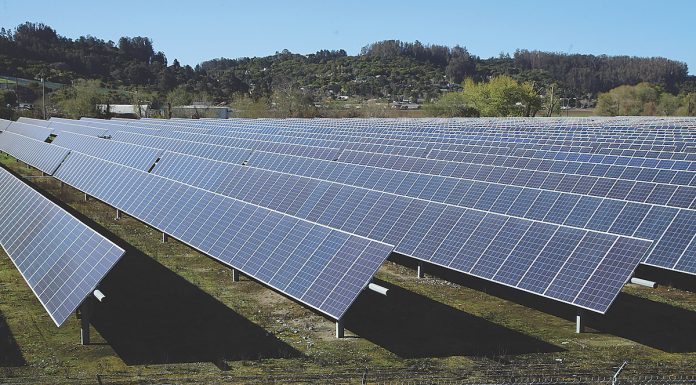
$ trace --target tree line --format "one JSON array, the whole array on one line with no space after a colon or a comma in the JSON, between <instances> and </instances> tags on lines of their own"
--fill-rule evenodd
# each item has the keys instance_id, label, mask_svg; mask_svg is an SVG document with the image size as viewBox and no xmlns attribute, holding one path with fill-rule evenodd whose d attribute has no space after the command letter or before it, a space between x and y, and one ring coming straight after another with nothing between
<instances>
[{"instance_id":1,"label":"tree line","mask_svg":"<svg viewBox=\"0 0 696 385\"><path fill-rule=\"evenodd\" d=\"M214 103L248 100L243 102L272 106L300 103L304 108L292 108L303 114L343 95L362 100L407 101L423 103L434 101L450 91L463 91L462 82L469 79L476 84L489 82L495 78L504 76L533 89L539 95L551 94L589 106L601 94L622 85L635 85L648 81L671 95L696 91L696 77L688 76L687 64L663 58L569 54L522 50L492 58L480 58L463 47L386 40L366 45L358 55L349 55L343 50L322 50L311 54L303 55L283 50L267 57L220 58L206 61L194 66L180 64L176 59L170 61L164 52L157 51L152 40L146 37L122 37L117 42L104 40L88 35L73 39L61 36L52 28L44 24L27 22L12 29L0 29L0 74L32 79L42 77L51 81L70 85L79 79L98 80L103 88L128 91L106 94L110 103L130 102L134 92L159 107L172 101L207 101ZM34 94L17 95L20 100ZM285 95L293 100L282 100Z\"/></svg>"}]
</instances>

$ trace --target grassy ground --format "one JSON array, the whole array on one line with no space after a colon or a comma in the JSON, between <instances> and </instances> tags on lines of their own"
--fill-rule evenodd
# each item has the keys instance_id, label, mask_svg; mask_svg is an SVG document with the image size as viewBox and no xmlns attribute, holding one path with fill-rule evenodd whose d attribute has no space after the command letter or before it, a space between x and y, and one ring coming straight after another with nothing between
<instances>
[{"instance_id":1,"label":"grassy ground","mask_svg":"<svg viewBox=\"0 0 696 385\"><path fill-rule=\"evenodd\" d=\"M692 373L696 357L696 293L664 286L655 290L628 285L607 317L590 317L588 334L575 334L573 309L434 268L425 279L417 279L410 261L390 261L378 272L377 279L391 290L387 298L365 291L346 317L347 339L333 339L334 323L249 279L231 282L230 270L174 240L162 245L160 233L127 216L117 222L112 208L93 199L83 203L82 194L49 178L35 178L30 181L80 218L127 249L126 255L100 285L108 302L96 305L92 325L93 345L80 347L78 321L73 318L57 329L7 257L0 252L0 383L77 383L222 382L359 382L367 367L367 380L417 377L466 379L470 381L516 377L610 376L623 361L629 361L624 375ZM4 166L22 175L40 174L6 157L0 159Z\"/></svg>"}]
</instances>

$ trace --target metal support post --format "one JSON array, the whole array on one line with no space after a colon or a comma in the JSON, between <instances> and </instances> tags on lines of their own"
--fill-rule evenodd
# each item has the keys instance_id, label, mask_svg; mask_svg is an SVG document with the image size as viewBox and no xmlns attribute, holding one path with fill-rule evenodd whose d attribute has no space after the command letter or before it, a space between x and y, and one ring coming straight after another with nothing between
<instances>
[{"instance_id":1,"label":"metal support post","mask_svg":"<svg viewBox=\"0 0 696 385\"><path fill-rule=\"evenodd\" d=\"M576 333L580 334L585 332L585 316L584 311L583 309L579 309L577 310L576 319Z\"/></svg>"},{"instance_id":2,"label":"metal support post","mask_svg":"<svg viewBox=\"0 0 696 385\"><path fill-rule=\"evenodd\" d=\"M120 220L122 217L121 212L118 208L116 209L115 220Z\"/></svg>"},{"instance_id":3,"label":"metal support post","mask_svg":"<svg viewBox=\"0 0 696 385\"><path fill-rule=\"evenodd\" d=\"M239 282L240 278L239 275L239 271L235 269L232 269L231 273L232 277L232 282Z\"/></svg>"},{"instance_id":4,"label":"metal support post","mask_svg":"<svg viewBox=\"0 0 696 385\"><path fill-rule=\"evenodd\" d=\"M162 243L166 243L167 242L169 237L168 236L167 234L163 232L162 235Z\"/></svg>"},{"instance_id":5,"label":"metal support post","mask_svg":"<svg viewBox=\"0 0 696 385\"><path fill-rule=\"evenodd\" d=\"M336 338L344 338L344 323L343 319L340 319L336 321Z\"/></svg>"},{"instance_id":6,"label":"metal support post","mask_svg":"<svg viewBox=\"0 0 696 385\"><path fill-rule=\"evenodd\" d=\"M417 267L417 278L424 278L424 263L421 261L419 261Z\"/></svg>"},{"instance_id":7,"label":"metal support post","mask_svg":"<svg viewBox=\"0 0 696 385\"><path fill-rule=\"evenodd\" d=\"M90 345L90 325L89 318L90 314L89 303L89 298L87 298L80 307L80 329L81 345Z\"/></svg>"}]
</instances>

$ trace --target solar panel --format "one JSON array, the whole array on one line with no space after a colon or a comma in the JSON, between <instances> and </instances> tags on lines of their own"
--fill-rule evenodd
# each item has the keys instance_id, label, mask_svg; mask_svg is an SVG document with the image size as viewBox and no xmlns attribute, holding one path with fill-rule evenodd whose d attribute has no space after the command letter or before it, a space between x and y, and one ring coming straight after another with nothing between
<instances>
[{"instance_id":1,"label":"solar panel","mask_svg":"<svg viewBox=\"0 0 696 385\"><path fill-rule=\"evenodd\" d=\"M583 250L599 258L584 264L580 282L588 283L596 268L608 258L607 264L631 261L632 267L621 271L623 276L614 276L615 280L610 286L615 290L602 298L614 298L650 246L650 241L634 238L622 243L629 251L621 254L612 247L614 241L623 237L527 220L493 213L364 189L352 186L197 158L181 154L165 153L152 172L245 201L395 245L396 252L462 272L507 285L520 288L516 282L510 283L496 278L496 273L510 258L529 261L525 271L548 275L571 269L577 270L577 266L563 264L554 270L538 271L546 258L556 257L563 262L572 258L571 250L564 250L555 242L562 241L567 246L583 246ZM585 286L570 287L562 296L554 291L546 294L546 287L534 287L534 293L577 305L603 314L612 302L576 303L574 298L568 300L568 292L578 296ZM552 238L560 227L576 236L575 242ZM541 242L544 246L538 258L528 257L529 244ZM612 240L610 247L595 240L601 237ZM549 235L542 241L538 240L539 234ZM551 276L549 282L556 282Z\"/></svg>"},{"instance_id":2,"label":"solar panel","mask_svg":"<svg viewBox=\"0 0 696 385\"><path fill-rule=\"evenodd\" d=\"M42 171L47 174L52 175L69 153L68 149L49 144L45 142L37 140L11 132L5 131L0 134L0 150Z\"/></svg>"},{"instance_id":3,"label":"solar panel","mask_svg":"<svg viewBox=\"0 0 696 385\"><path fill-rule=\"evenodd\" d=\"M244 152L251 150L278 152L315 158L331 160L337 158L341 150L337 148L323 147L318 147L296 144L289 144L259 141L248 141L240 142L238 147L231 147L194 142L164 137L150 136L136 133L122 132L117 132L112 134L112 139L125 142L132 143L199 156L205 156L212 159L220 160L229 162L230 154L234 157L241 151Z\"/></svg>"},{"instance_id":4,"label":"solar panel","mask_svg":"<svg viewBox=\"0 0 696 385\"><path fill-rule=\"evenodd\" d=\"M476 180L561 191L579 194L628 200L636 202L667 205L679 208L696 208L696 187L692 186L618 179L614 177L598 177L590 175L579 175L582 171L562 169L556 170L533 170L518 168L511 164L505 164L496 166L411 157L406 157L388 154L378 154L347 150L342 152L337 161L434 175L443 175ZM644 169L642 173L647 175L650 169ZM622 173L620 177L631 177L626 173ZM648 176L651 180L656 178Z\"/></svg>"},{"instance_id":5,"label":"solar panel","mask_svg":"<svg viewBox=\"0 0 696 385\"><path fill-rule=\"evenodd\" d=\"M2 119L0 119L0 131L4 131L12 122L13 121Z\"/></svg>"},{"instance_id":6,"label":"solar panel","mask_svg":"<svg viewBox=\"0 0 696 385\"><path fill-rule=\"evenodd\" d=\"M86 125L70 124L63 122L58 121L54 121L50 123L50 127L56 135L60 136L61 133L66 132L77 133L94 137L102 137L107 135L108 130L106 129L87 126Z\"/></svg>"},{"instance_id":7,"label":"solar panel","mask_svg":"<svg viewBox=\"0 0 696 385\"><path fill-rule=\"evenodd\" d=\"M17 121L21 123L24 123L42 127L46 128L50 125L50 121L46 120L36 119L25 117L20 117Z\"/></svg>"},{"instance_id":8,"label":"solar panel","mask_svg":"<svg viewBox=\"0 0 696 385\"><path fill-rule=\"evenodd\" d=\"M52 143L52 145L64 147L79 152L145 171L150 170L157 160L162 152L161 150L132 144L67 132L62 132Z\"/></svg>"},{"instance_id":9,"label":"solar panel","mask_svg":"<svg viewBox=\"0 0 696 385\"><path fill-rule=\"evenodd\" d=\"M122 249L82 223L4 169L0 169L0 243L57 326L61 325L70 316L110 270L124 253Z\"/></svg>"},{"instance_id":10,"label":"solar panel","mask_svg":"<svg viewBox=\"0 0 696 385\"><path fill-rule=\"evenodd\" d=\"M72 152L56 174L56 178L83 191L164 232L263 283L335 319L341 318L391 252L393 246L334 229L246 202L217 194L173 180L78 153Z\"/></svg>"},{"instance_id":11,"label":"solar panel","mask_svg":"<svg viewBox=\"0 0 696 385\"><path fill-rule=\"evenodd\" d=\"M24 123L17 121L11 123L6 129L6 131L11 132L35 139L35 140L44 141L52 134L52 130L44 127Z\"/></svg>"}]
</instances>

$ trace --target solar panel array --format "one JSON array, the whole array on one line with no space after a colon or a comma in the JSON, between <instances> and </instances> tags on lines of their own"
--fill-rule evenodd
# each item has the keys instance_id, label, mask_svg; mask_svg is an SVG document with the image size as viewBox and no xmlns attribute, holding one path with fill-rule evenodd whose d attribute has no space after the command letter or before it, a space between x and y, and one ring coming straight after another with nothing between
<instances>
[{"instance_id":1,"label":"solar panel array","mask_svg":"<svg viewBox=\"0 0 696 385\"><path fill-rule=\"evenodd\" d=\"M124 253L124 250L115 245L85 225L4 169L0 169L0 243L32 290L57 326L61 325L91 293Z\"/></svg>"},{"instance_id":2,"label":"solar panel array","mask_svg":"<svg viewBox=\"0 0 696 385\"><path fill-rule=\"evenodd\" d=\"M696 181L695 118L620 118L540 119L286 119L174 120L143 119L135 121L82 119L78 121L52 118L49 125L73 152L57 172L82 152L128 166L131 156L115 156L128 142L157 152L159 160L150 173L146 172L154 163L151 157L144 158L138 169L145 175L166 176L166 180L295 218L395 246L398 253L602 313L606 311L639 262L696 275ZM92 138L58 131L63 126L77 127ZM115 172L111 162L96 166Z\"/></svg>"},{"instance_id":3,"label":"solar panel array","mask_svg":"<svg viewBox=\"0 0 696 385\"><path fill-rule=\"evenodd\" d=\"M645 238L659 241L644 260L646 264L689 273L696 273L696 257L691 249L693 228L682 223L692 223L693 213L690 209L695 205L696 187L691 186L694 175L683 162L661 163L615 157L587 158L582 152L573 158L584 162L537 159L530 157L504 157L482 153L472 155L470 163L392 154L385 150L379 153L354 150L344 146L333 165L315 160L284 157L271 163L256 150L243 162L247 165L303 175L408 195L471 207L478 207L544 221ZM392 128L379 133L336 134L333 125L342 121L329 121L326 126L307 133L302 132L309 125L317 125L316 121L299 121L297 130L289 120L267 121L244 121L243 129L230 122L168 122L175 128L163 129L166 123L130 122L129 127L159 127L164 139L142 135L138 136L141 143L167 141L174 137L205 143L235 147L218 148L217 152L232 151L239 152L250 139L280 140L284 137L289 143L308 145L316 144L340 147L337 140L392 143L407 147L409 143L418 148L453 148L469 140L461 137L494 138L485 142L489 145L513 146L536 145L532 141L517 137L505 142L478 128L479 133L463 132L458 137L424 133L427 129L414 124L416 129L405 135ZM186 124L219 132L226 127L225 136L187 132ZM541 136L537 141L563 143L573 140L554 140ZM681 141L672 147L686 150L687 142ZM385 170L410 171L408 175L399 175ZM580 148L583 152L593 142L585 140ZM310 162L320 169L308 174ZM371 169L356 170L355 165L371 166ZM591 163L603 158L611 164ZM562 121L573 130L573 121ZM556 144L549 151L557 150L560 145ZM564 136L564 129L554 130ZM273 152L287 153L280 148ZM116 127L124 123L111 122ZM250 133L250 127L258 128Z\"/></svg>"},{"instance_id":4,"label":"solar panel array","mask_svg":"<svg viewBox=\"0 0 696 385\"><path fill-rule=\"evenodd\" d=\"M180 154L165 153L153 172L213 191L322 223L326 225L396 245L396 252L465 273L596 311L604 313L649 246L647 241L527 220L480 210L474 210L336 183L197 158ZM601 281L612 289L594 293L594 281ZM586 258L580 263L579 252L593 255L594 259ZM609 266L613 268L612 275L607 275Z\"/></svg>"},{"instance_id":5,"label":"solar panel array","mask_svg":"<svg viewBox=\"0 0 696 385\"><path fill-rule=\"evenodd\" d=\"M193 247L291 297L336 319L341 318L391 252L393 246L216 194L147 173L159 156L160 150L68 132L61 133L51 144L8 132L2 132L0 138L0 146L5 142L11 142L2 149L37 168L51 160L60 163L60 169L55 175L59 180L78 187L84 191L179 239ZM166 209L153 203L170 204ZM107 161L86 154L96 154Z\"/></svg>"}]
</instances>

